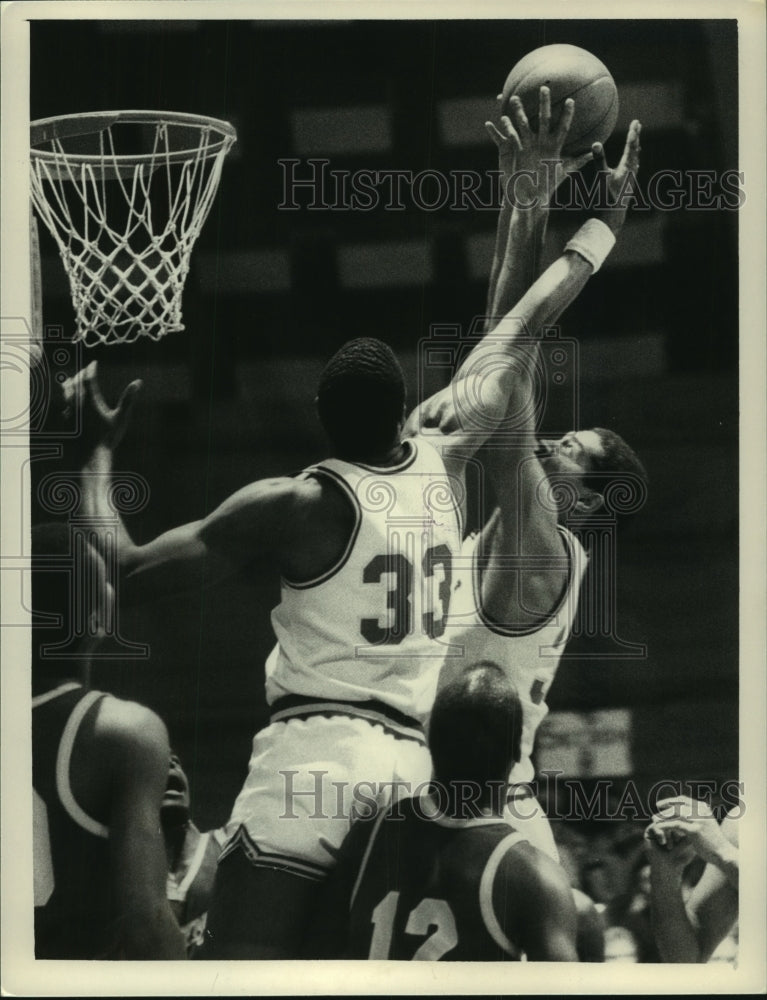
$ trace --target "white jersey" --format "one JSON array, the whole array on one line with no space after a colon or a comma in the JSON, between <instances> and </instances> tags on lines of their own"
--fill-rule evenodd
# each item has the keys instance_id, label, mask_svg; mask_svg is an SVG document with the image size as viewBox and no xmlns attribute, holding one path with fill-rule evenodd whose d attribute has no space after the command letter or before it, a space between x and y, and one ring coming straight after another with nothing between
<instances>
[{"instance_id":1,"label":"white jersey","mask_svg":"<svg viewBox=\"0 0 767 1000\"><path fill-rule=\"evenodd\" d=\"M483 659L493 661L503 668L516 686L523 708L523 728L521 742L522 758L512 771L511 778L512 783L529 782L535 772L530 759L536 731L548 711L545 699L556 673L576 615L580 586L589 560L577 537L560 525L564 547L563 557L568 563L568 580L558 605L547 619L536 625L515 626L511 623L497 624L489 620L482 611L480 597L480 562L477 555L478 534L473 534L465 540L461 553L451 605L451 613L445 637L451 645L451 654L459 656L468 663Z\"/></svg>"},{"instance_id":2,"label":"white jersey","mask_svg":"<svg viewBox=\"0 0 767 1000\"><path fill-rule=\"evenodd\" d=\"M267 662L266 695L274 720L289 717L302 697L328 702L379 703L422 724L431 709L445 648L439 637L444 633L451 593L452 563L461 546L460 516L441 456L428 441L406 439L406 458L397 466L382 469L331 458L304 471L303 475L333 481L346 494L357 515L346 550L337 564L318 578L301 584L283 579L280 604L271 613L277 644Z\"/></svg>"}]
</instances>

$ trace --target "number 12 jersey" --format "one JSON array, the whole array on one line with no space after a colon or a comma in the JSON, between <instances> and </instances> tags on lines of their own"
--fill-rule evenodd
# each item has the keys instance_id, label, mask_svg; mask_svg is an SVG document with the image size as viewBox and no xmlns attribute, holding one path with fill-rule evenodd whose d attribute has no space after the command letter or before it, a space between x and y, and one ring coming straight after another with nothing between
<instances>
[{"instance_id":1,"label":"number 12 jersey","mask_svg":"<svg viewBox=\"0 0 767 1000\"><path fill-rule=\"evenodd\" d=\"M509 926L520 904L508 882L515 865L515 848L526 839L498 816L458 819L439 814L428 797L403 799L374 819L354 823L326 889L320 940L330 940L333 957L356 959L422 961L520 961L523 951L509 935Z\"/></svg>"}]
</instances>

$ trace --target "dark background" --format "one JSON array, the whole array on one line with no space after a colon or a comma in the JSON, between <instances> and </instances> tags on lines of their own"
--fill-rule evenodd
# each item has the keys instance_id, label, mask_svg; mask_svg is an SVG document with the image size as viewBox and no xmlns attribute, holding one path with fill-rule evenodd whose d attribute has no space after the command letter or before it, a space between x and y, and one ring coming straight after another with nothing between
<instances>
[{"instance_id":1,"label":"dark background","mask_svg":"<svg viewBox=\"0 0 767 1000\"><path fill-rule=\"evenodd\" d=\"M642 119L642 178L662 169L722 171L737 168L737 38L735 21L529 21L421 22L31 22L31 119L103 109L142 108L195 112L230 120L238 129L238 142L224 166L220 189L194 252L184 297L185 331L155 342L79 351L78 360L98 358L108 398L132 377L143 376L146 386L116 465L144 475L152 488L148 507L128 520L137 541L206 513L235 489L260 476L290 472L321 456L325 447L313 418L313 387L324 360L348 337L364 334L382 336L398 350L416 402L418 345L433 323L467 326L484 307L496 211L311 211L278 210L283 197L279 158L326 156L332 169L493 170L497 159L482 125L512 64L536 46L563 41L586 47L606 63L618 84L622 110L607 156L616 162L630 118ZM551 399L543 424L551 432L595 424L614 428L635 446L651 473L651 497L631 530L619 540L616 571L618 637L646 647L647 656L626 658L615 639L574 637L548 700L553 709L631 708L635 780L735 777L738 757L738 385L737 212L688 210L631 212L620 246L562 320L562 336L577 344L577 381ZM121 636L150 645L150 659L118 658L95 663L94 684L147 703L163 715L192 780L196 816L203 827L223 822L245 772L253 732L264 723L263 663L272 643L268 614L279 598L276 575L257 561L243 578L204 593L193 593L120 614ZM70 337L75 323L66 279L52 240L42 232L44 323ZM552 255L579 220L562 209L551 218ZM339 109L358 108L357 129L334 131ZM37 458L32 473L40 479L53 465Z\"/></svg>"}]
</instances>

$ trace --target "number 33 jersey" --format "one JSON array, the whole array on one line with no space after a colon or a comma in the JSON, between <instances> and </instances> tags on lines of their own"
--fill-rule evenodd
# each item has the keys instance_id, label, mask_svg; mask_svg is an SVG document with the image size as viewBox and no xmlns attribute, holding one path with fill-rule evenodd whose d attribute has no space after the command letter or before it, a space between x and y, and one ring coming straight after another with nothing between
<instances>
[{"instance_id":1,"label":"number 33 jersey","mask_svg":"<svg viewBox=\"0 0 767 1000\"><path fill-rule=\"evenodd\" d=\"M451 593L453 556L460 550L461 532L459 511L440 454L421 438L405 440L406 458L397 466L380 468L330 459L304 470L304 474L333 481L346 495L355 511L355 523L346 548L338 563L313 581L298 583L282 579L280 604L272 611L272 623L278 642L267 662L266 696L269 703L290 695L348 702L377 701L421 722L430 712L445 647L440 638L444 633Z\"/></svg>"}]
</instances>

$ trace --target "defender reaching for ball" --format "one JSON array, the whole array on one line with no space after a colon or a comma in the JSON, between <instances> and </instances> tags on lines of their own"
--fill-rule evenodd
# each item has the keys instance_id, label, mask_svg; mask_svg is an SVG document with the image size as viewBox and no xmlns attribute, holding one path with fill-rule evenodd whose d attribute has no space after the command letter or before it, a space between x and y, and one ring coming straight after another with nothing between
<instances>
[{"instance_id":1,"label":"defender reaching for ball","mask_svg":"<svg viewBox=\"0 0 767 1000\"><path fill-rule=\"evenodd\" d=\"M466 539L456 571L457 578L444 640L463 652L447 656L440 684L448 683L470 663L482 658L503 664L516 684L524 709L522 756L512 776L511 822L554 858L558 856L549 823L527 785L535 775L530 759L535 733L547 710L545 702L573 623L588 556L575 533L564 524L568 518L583 529L591 516L602 510L612 485L625 483L640 496L647 476L637 457L617 435L601 428L569 432L558 440L537 440L535 423L534 380L537 354L535 342L516 342L505 355L502 343L497 360L506 360L512 375L506 420L488 439L478 457L496 500L480 532ZM573 102L567 102L558 128L551 129L550 91L541 87L538 133L532 132L520 100L512 94L509 109L515 125L504 115L500 130L490 125L490 131L499 148L501 170L510 179L514 170L526 185L515 208L505 205L499 217L497 247L506 246L505 260L493 266L489 296L488 344L503 336L506 320L494 320L508 308L509 297L540 267L549 196L574 163L565 161L557 170L550 169L560 154L573 112ZM584 227L587 236L617 235L625 221L627 205L622 195L627 177L639 169L639 122L632 122L619 167L608 170L600 143L592 148L597 167L606 176L609 205ZM423 405L414 415L409 426L448 440L463 418L448 389ZM600 263L576 239L570 245L587 275Z\"/></svg>"}]
</instances>

